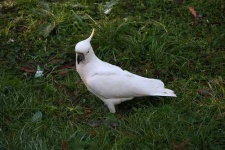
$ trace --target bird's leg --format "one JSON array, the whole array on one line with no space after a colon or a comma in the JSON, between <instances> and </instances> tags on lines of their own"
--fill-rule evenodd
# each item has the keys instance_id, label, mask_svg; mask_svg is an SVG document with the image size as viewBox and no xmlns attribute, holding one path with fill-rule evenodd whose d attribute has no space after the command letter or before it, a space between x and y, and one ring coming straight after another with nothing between
<instances>
[{"instance_id":1,"label":"bird's leg","mask_svg":"<svg viewBox=\"0 0 225 150\"><path fill-rule=\"evenodd\" d=\"M116 112L114 103L110 101L105 101L105 105L106 104L108 108L111 113L115 113Z\"/></svg>"}]
</instances>

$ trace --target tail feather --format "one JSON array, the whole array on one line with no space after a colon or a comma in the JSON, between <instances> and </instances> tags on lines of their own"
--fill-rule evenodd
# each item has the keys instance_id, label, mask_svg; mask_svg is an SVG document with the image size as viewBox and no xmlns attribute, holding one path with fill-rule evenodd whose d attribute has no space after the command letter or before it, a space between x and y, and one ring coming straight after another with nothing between
<instances>
[{"instance_id":1,"label":"tail feather","mask_svg":"<svg viewBox=\"0 0 225 150\"><path fill-rule=\"evenodd\" d=\"M166 96L177 97L175 93L173 93L175 92L169 89L164 89L164 92L162 92L166 94Z\"/></svg>"},{"instance_id":2,"label":"tail feather","mask_svg":"<svg viewBox=\"0 0 225 150\"><path fill-rule=\"evenodd\" d=\"M175 92L169 89L161 89L163 90L158 90L151 93L151 95L156 96L164 96L173 97L177 97L175 93L173 93Z\"/></svg>"},{"instance_id":3,"label":"tail feather","mask_svg":"<svg viewBox=\"0 0 225 150\"><path fill-rule=\"evenodd\" d=\"M148 96L146 95L153 96L161 96L176 97L176 95L173 90L167 89L165 88L164 84L161 80L157 79L154 79L142 77L131 73L127 71L123 71L125 72L127 76L131 77L135 77L133 78L135 79L131 80L135 82L132 84L136 84L137 89L136 91L138 96L144 96L142 95Z\"/></svg>"}]
</instances>

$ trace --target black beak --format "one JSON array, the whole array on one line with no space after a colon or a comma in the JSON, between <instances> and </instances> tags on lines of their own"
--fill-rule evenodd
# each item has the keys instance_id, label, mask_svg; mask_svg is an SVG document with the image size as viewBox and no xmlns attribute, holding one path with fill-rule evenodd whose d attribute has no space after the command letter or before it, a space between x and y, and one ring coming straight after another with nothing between
<instances>
[{"instance_id":1,"label":"black beak","mask_svg":"<svg viewBox=\"0 0 225 150\"><path fill-rule=\"evenodd\" d=\"M78 64L85 59L84 54L80 53L78 53L77 56L77 62Z\"/></svg>"}]
</instances>

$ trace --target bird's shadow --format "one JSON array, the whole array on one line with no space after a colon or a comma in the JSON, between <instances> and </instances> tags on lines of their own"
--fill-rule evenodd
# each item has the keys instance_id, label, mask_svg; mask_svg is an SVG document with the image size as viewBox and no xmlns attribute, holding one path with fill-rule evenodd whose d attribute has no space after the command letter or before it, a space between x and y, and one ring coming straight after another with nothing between
<instances>
[{"instance_id":1,"label":"bird's shadow","mask_svg":"<svg viewBox=\"0 0 225 150\"><path fill-rule=\"evenodd\" d=\"M147 107L158 107L164 104L165 101L169 101L168 100L167 98L157 97L138 97L136 98L135 98L131 100L126 101L116 106L116 109L118 113L128 114L133 113L137 112L135 111L140 111L146 108Z\"/></svg>"}]
</instances>

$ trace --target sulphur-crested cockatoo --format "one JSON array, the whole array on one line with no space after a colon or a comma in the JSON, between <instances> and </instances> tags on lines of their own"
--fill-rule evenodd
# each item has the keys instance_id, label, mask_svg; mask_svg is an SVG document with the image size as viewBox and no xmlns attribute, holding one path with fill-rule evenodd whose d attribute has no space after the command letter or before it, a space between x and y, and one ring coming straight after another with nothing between
<instances>
[{"instance_id":1,"label":"sulphur-crested cockatoo","mask_svg":"<svg viewBox=\"0 0 225 150\"><path fill-rule=\"evenodd\" d=\"M91 36L85 40L81 41L75 45L76 59L76 69L89 91L95 95L105 103L109 109L111 113L116 113L115 105L120 104L122 102L133 99L134 97L149 96L164 96L177 97L172 90L164 88L164 84L161 80L142 77L121 69L120 67L110 64L101 60L96 56L90 43L92 37L94 33L93 29Z\"/></svg>"}]
</instances>

